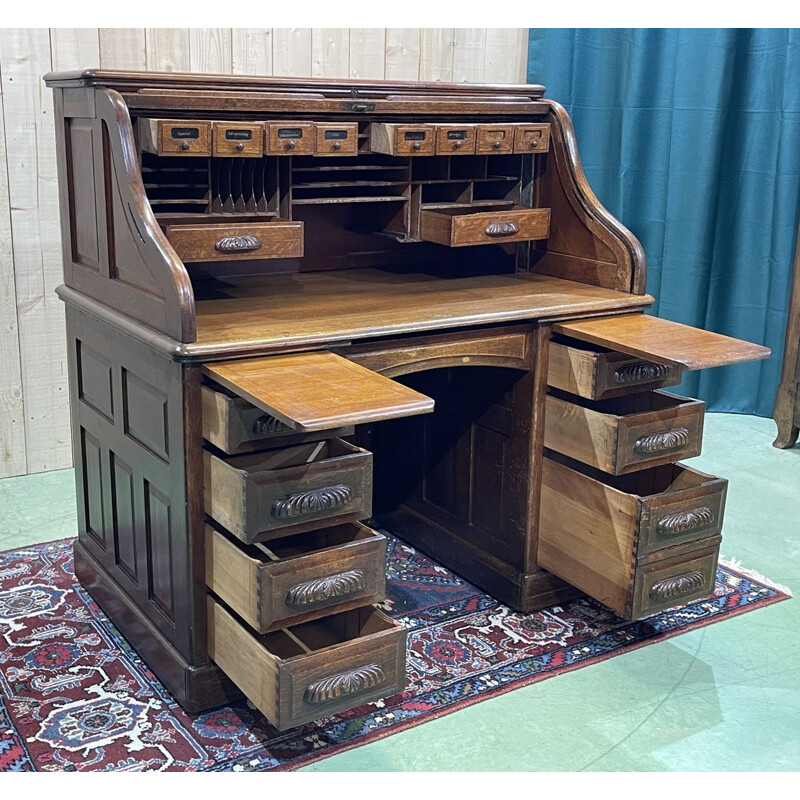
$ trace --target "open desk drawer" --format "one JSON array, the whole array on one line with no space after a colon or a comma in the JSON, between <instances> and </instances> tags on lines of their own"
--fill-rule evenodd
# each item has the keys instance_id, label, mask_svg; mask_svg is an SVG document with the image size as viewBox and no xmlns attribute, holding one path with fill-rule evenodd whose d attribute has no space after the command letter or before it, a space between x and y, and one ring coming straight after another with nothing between
<instances>
[{"instance_id":1,"label":"open desk drawer","mask_svg":"<svg viewBox=\"0 0 800 800\"><path fill-rule=\"evenodd\" d=\"M635 619L712 592L728 481L676 464L670 464L616 478L585 467L577 468L549 457L544 458L537 560L540 565L600 601L625 618Z\"/></svg>"},{"instance_id":2,"label":"open desk drawer","mask_svg":"<svg viewBox=\"0 0 800 800\"><path fill-rule=\"evenodd\" d=\"M314 352L205 364L203 369L206 375L285 425L290 430L302 432L327 431L348 426L431 412L434 406L434 400L332 352Z\"/></svg>"},{"instance_id":3,"label":"open desk drawer","mask_svg":"<svg viewBox=\"0 0 800 800\"><path fill-rule=\"evenodd\" d=\"M255 634L212 598L208 598L208 652L210 657L234 682L276 728L283 730L401 692L404 685L406 634L402 626L371 607L352 610L264 635Z\"/></svg>"},{"instance_id":4,"label":"open desk drawer","mask_svg":"<svg viewBox=\"0 0 800 800\"><path fill-rule=\"evenodd\" d=\"M372 484L372 454L341 439L333 439L243 455L222 457L204 450L204 505L206 513L237 537L247 543L315 529L330 524L365 519L371 515Z\"/></svg>"},{"instance_id":5,"label":"open desk drawer","mask_svg":"<svg viewBox=\"0 0 800 800\"><path fill-rule=\"evenodd\" d=\"M383 601L385 594L385 563L387 542L384 536L357 521L270 541L268 545L241 546L219 530L206 525L206 580L208 587L259 633L266 633L280 627Z\"/></svg>"}]
</instances>

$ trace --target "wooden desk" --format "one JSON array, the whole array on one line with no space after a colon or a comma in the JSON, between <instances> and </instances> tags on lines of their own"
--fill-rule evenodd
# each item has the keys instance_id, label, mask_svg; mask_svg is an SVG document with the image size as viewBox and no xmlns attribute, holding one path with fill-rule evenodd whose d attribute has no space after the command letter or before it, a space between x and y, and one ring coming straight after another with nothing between
<instances>
[{"instance_id":1,"label":"wooden desk","mask_svg":"<svg viewBox=\"0 0 800 800\"><path fill-rule=\"evenodd\" d=\"M766 357L767 349L645 316L645 259L639 242L597 202L582 173L570 118L540 87L361 82L89 71L46 76L55 93L67 318L79 524L75 573L179 702L190 711L208 709L242 691L281 729L400 691L405 667L405 631L372 606L385 596L384 537L364 522L383 524L517 610L530 611L585 591L629 619L707 594L713 586L727 482L675 463L700 452L704 404L659 391L680 381L681 371Z\"/></svg>"}]
</instances>

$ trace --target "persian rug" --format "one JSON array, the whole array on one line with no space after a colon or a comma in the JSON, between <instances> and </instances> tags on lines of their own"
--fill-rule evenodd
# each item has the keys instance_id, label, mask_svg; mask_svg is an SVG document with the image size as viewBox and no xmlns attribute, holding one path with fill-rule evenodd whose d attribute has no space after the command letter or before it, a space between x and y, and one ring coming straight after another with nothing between
<instances>
[{"instance_id":1,"label":"persian rug","mask_svg":"<svg viewBox=\"0 0 800 800\"><path fill-rule=\"evenodd\" d=\"M405 690L398 695L281 733L245 702L193 716L185 714L74 578L70 539L0 553L0 771L262 771L291 769L396 732L510 690L789 597L787 592L755 574L728 564L719 567L714 595L635 623L625 622L601 605L586 598L528 615L517 614L400 540L391 536L388 551L388 597L381 607L407 627L409 647Z\"/></svg>"}]
</instances>

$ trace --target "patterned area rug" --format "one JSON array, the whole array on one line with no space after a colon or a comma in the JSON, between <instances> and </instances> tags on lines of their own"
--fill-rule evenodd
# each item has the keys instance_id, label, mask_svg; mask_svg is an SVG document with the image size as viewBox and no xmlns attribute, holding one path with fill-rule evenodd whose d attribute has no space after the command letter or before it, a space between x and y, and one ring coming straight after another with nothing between
<instances>
[{"instance_id":1,"label":"patterned area rug","mask_svg":"<svg viewBox=\"0 0 800 800\"><path fill-rule=\"evenodd\" d=\"M47 543L0 554L0 771L261 771L294 768L390 734L492 696L787 597L787 593L742 569L719 567L715 595L635 623L626 623L588 598L528 615L516 614L398 539L391 538L388 557L388 597L382 607L409 629L406 690L398 695L281 734L245 703L193 716L185 714L74 579L70 540Z\"/></svg>"}]
</instances>

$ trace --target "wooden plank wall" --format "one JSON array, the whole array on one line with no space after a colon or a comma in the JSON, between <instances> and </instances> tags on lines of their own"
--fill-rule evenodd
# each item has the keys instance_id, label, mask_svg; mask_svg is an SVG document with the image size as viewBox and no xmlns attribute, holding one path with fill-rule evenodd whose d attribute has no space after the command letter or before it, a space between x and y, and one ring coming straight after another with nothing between
<instances>
[{"instance_id":1,"label":"wooden plank wall","mask_svg":"<svg viewBox=\"0 0 800 800\"><path fill-rule=\"evenodd\" d=\"M95 67L247 74L514 83L526 81L527 29L215 29L211 28L183 29L24 29L0 28L0 318L0 478L68 467L71 463L63 307L53 291L62 280L52 97L40 78L48 71Z\"/></svg>"}]
</instances>

